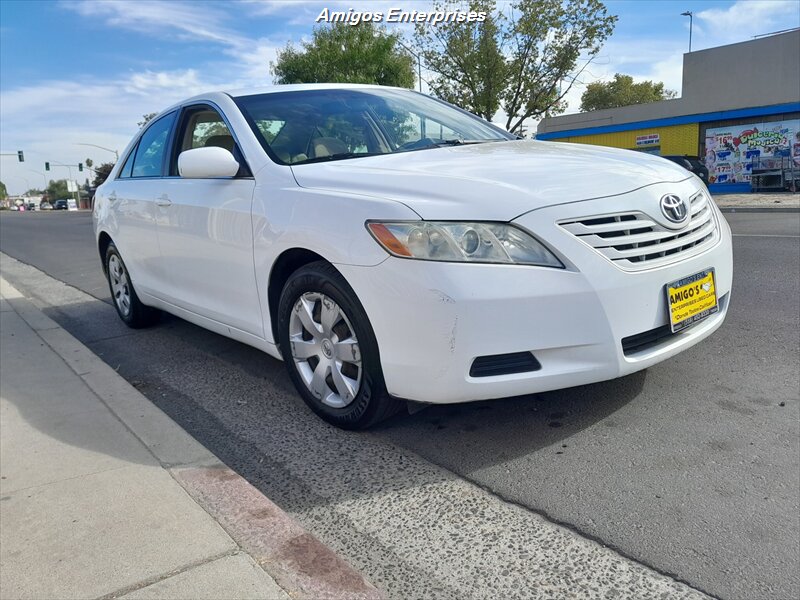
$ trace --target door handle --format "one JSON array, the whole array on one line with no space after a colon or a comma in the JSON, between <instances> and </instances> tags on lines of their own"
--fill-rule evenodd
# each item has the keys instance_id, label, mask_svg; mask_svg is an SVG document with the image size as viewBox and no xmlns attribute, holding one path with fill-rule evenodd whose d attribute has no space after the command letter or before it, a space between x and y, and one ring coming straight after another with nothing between
<instances>
[{"instance_id":1,"label":"door handle","mask_svg":"<svg viewBox=\"0 0 800 600\"><path fill-rule=\"evenodd\" d=\"M167 207L171 206L172 202L166 194L162 194L162 195L157 197L155 202L157 206L162 207Z\"/></svg>"}]
</instances>

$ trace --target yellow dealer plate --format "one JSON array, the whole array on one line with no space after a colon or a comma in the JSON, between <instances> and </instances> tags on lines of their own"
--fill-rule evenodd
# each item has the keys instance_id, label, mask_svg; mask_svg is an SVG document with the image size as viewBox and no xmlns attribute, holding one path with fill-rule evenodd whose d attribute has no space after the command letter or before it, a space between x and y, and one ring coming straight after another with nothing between
<instances>
[{"instance_id":1,"label":"yellow dealer plate","mask_svg":"<svg viewBox=\"0 0 800 600\"><path fill-rule=\"evenodd\" d=\"M709 269L666 285L667 302L672 332L677 332L719 311L713 269Z\"/></svg>"}]
</instances>

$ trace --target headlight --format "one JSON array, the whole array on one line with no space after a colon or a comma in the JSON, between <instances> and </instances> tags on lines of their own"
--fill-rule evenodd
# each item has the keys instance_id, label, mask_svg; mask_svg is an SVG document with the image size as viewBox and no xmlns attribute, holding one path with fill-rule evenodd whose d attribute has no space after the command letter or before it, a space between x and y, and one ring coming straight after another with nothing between
<instances>
[{"instance_id":1,"label":"headlight","mask_svg":"<svg viewBox=\"0 0 800 600\"><path fill-rule=\"evenodd\" d=\"M547 248L529 234L513 225L494 223L417 221L413 222L368 222L366 226L378 243L393 256L434 261L492 263L534 265L560 268L564 266Z\"/></svg>"}]
</instances>

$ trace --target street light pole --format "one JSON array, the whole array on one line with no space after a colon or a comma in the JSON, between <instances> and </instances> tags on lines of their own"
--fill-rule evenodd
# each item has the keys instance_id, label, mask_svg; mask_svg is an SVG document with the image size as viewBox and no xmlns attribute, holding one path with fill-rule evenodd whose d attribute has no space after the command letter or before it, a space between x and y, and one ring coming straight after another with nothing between
<instances>
[{"instance_id":1,"label":"street light pole","mask_svg":"<svg viewBox=\"0 0 800 600\"><path fill-rule=\"evenodd\" d=\"M29 169L27 170L31 172L42 176L44 181L44 188L45 192L48 186L48 183L46 175L42 172L40 172L35 170Z\"/></svg>"},{"instance_id":2,"label":"street light pole","mask_svg":"<svg viewBox=\"0 0 800 600\"><path fill-rule=\"evenodd\" d=\"M112 149L101 146L95 144L83 143L77 143L74 145L89 146L99 148L115 154L116 160L118 163L119 157L117 150Z\"/></svg>"},{"instance_id":3,"label":"street light pole","mask_svg":"<svg viewBox=\"0 0 800 600\"><path fill-rule=\"evenodd\" d=\"M681 16L688 16L690 19L689 45L689 53L691 53L692 49L692 41L693 19L693 12L691 11L687 11L682 13L681 12Z\"/></svg>"}]
</instances>

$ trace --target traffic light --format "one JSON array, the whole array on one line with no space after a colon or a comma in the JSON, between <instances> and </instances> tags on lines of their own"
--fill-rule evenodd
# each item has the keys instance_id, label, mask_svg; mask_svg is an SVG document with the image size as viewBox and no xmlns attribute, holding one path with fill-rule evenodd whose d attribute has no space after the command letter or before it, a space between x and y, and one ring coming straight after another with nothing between
<instances>
[{"instance_id":1,"label":"traffic light","mask_svg":"<svg viewBox=\"0 0 800 600\"><path fill-rule=\"evenodd\" d=\"M78 163L78 168L79 172L82 172L83 170L83 163Z\"/></svg>"},{"instance_id":2,"label":"traffic light","mask_svg":"<svg viewBox=\"0 0 800 600\"><path fill-rule=\"evenodd\" d=\"M49 162L45 162L45 171L50 171L50 164Z\"/></svg>"},{"instance_id":3,"label":"traffic light","mask_svg":"<svg viewBox=\"0 0 800 600\"><path fill-rule=\"evenodd\" d=\"M24 154L21 150L17 152L19 162L24 162Z\"/></svg>"}]
</instances>

